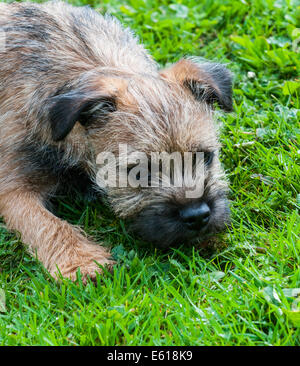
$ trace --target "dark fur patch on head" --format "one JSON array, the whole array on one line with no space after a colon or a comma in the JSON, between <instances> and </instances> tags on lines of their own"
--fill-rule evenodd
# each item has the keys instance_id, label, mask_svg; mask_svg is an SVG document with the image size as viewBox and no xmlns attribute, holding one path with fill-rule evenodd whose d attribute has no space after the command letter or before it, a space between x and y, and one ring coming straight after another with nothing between
<instances>
[{"instance_id":1,"label":"dark fur patch on head","mask_svg":"<svg viewBox=\"0 0 300 366\"><path fill-rule=\"evenodd\" d=\"M81 8L81 15L79 18L77 13L71 13L72 25L72 30L78 41L78 49L96 63L98 63L98 60L93 49L93 45L89 39L89 34L90 30L87 24L95 22L95 12L91 10L88 6L86 6Z\"/></svg>"},{"instance_id":2,"label":"dark fur patch on head","mask_svg":"<svg viewBox=\"0 0 300 366\"><path fill-rule=\"evenodd\" d=\"M47 187L50 186L55 186L61 192L68 193L75 190L77 192L88 198L93 196L96 192L93 187L93 183L91 179L80 162L71 164L68 159L65 158L65 152L59 149L55 146L48 145L39 141L37 139L33 141L24 141L18 149L20 156L20 173L24 176L26 181L32 186L39 190L41 186Z\"/></svg>"},{"instance_id":3,"label":"dark fur patch on head","mask_svg":"<svg viewBox=\"0 0 300 366\"><path fill-rule=\"evenodd\" d=\"M30 40L44 41L49 41L51 37L51 31L60 29L58 23L44 11L38 8L33 4L29 6L27 3L26 7L20 6L16 12L12 14L12 18L15 19L13 28L8 29L11 30L15 30L19 32L24 34L24 38Z\"/></svg>"},{"instance_id":4,"label":"dark fur patch on head","mask_svg":"<svg viewBox=\"0 0 300 366\"><path fill-rule=\"evenodd\" d=\"M6 23L2 28L6 36L6 45L5 50L9 59L16 55L16 59L13 72L16 80L19 79L20 84L28 77L34 81L39 80L39 73L46 73L51 74L55 66L48 54L48 44L51 44L58 33L63 33L62 29L57 21L45 11L40 8L35 4L30 4L13 4L11 5L14 10L11 14Z\"/></svg>"},{"instance_id":5,"label":"dark fur patch on head","mask_svg":"<svg viewBox=\"0 0 300 366\"><path fill-rule=\"evenodd\" d=\"M51 107L49 112L49 116L52 133L52 137L54 141L59 141L64 139L71 131L77 121L83 125L86 125L93 116L93 109L99 105L100 113L104 115L115 110L115 103L113 98L102 98L83 93L76 90L65 94L55 96L49 99L51 103Z\"/></svg>"}]
</instances>

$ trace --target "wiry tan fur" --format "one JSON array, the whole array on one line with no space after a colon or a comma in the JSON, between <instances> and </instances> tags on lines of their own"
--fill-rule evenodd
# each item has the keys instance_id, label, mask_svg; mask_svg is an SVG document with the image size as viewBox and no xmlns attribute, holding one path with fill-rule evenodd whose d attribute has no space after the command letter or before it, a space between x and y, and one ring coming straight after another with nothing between
<instances>
[{"instance_id":1,"label":"wiry tan fur","mask_svg":"<svg viewBox=\"0 0 300 366\"><path fill-rule=\"evenodd\" d=\"M165 70L160 70L130 30L122 28L117 20L109 16L104 17L89 9L76 8L61 2L41 4L0 4L0 30L6 34L6 48L0 51L0 211L10 229L20 232L23 240L53 276L59 269L63 276L75 279L78 267L84 276L95 277L95 271L100 271L98 264L112 266L113 262L104 248L89 241L79 229L56 217L46 209L44 204L48 197L57 191L65 172L83 172L95 185L97 170L96 158L99 153L109 150L118 156L119 144L126 144L134 151L142 151L146 153L166 151L192 152L203 151L216 153L213 162L206 170L205 200L214 203L214 215L209 226L212 232L224 226L226 202L223 197L228 187L218 158L219 144L217 130L213 117L212 102L217 101L225 109L229 110L231 106L229 73L220 65L200 62L196 59L184 59ZM126 218L141 217L150 211L161 216L161 207L168 204L183 206L192 203L185 196L186 186L180 188L109 188L105 193L114 211L120 216ZM73 114L78 118L64 135ZM103 101L115 109L110 111L103 110ZM74 113L87 105L83 115ZM183 230L175 225L172 235ZM80 120L87 115L93 123ZM168 238L167 233L160 238L162 242ZM223 85L223 76L228 85ZM147 219L140 227L147 225Z\"/></svg>"}]
</instances>

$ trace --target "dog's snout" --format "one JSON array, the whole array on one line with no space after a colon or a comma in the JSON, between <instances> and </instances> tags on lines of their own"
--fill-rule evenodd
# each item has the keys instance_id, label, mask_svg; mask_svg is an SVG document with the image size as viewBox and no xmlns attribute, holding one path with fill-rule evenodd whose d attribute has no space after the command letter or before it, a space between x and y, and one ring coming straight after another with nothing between
<instances>
[{"instance_id":1,"label":"dog's snout","mask_svg":"<svg viewBox=\"0 0 300 366\"><path fill-rule=\"evenodd\" d=\"M187 206L180 210L180 215L181 219L189 229L194 230L199 230L206 226L209 220L210 216L210 210L209 206L205 203L200 203L199 205Z\"/></svg>"}]
</instances>

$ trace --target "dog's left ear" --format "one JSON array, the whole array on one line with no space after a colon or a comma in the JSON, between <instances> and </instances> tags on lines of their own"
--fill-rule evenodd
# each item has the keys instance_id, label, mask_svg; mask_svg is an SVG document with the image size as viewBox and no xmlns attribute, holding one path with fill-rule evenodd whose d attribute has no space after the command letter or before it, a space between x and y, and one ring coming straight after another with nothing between
<instances>
[{"instance_id":1,"label":"dog's left ear","mask_svg":"<svg viewBox=\"0 0 300 366\"><path fill-rule=\"evenodd\" d=\"M232 101L232 74L225 66L217 63L207 62L198 62L197 59L182 59L170 67L161 71L160 73L162 77L173 82L179 83L190 91L196 99L211 104L217 102L222 109L229 112L233 110Z\"/></svg>"}]
</instances>

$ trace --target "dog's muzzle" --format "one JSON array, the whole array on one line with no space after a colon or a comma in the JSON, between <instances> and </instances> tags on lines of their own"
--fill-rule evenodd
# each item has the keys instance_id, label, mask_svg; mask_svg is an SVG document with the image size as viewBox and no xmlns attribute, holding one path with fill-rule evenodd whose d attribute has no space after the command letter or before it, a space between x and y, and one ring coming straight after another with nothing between
<instances>
[{"instance_id":1,"label":"dog's muzzle","mask_svg":"<svg viewBox=\"0 0 300 366\"><path fill-rule=\"evenodd\" d=\"M161 204L145 208L130 222L130 229L144 241L151 242L157 247L164 248L174 245L192 243L203 240L209 235L223 230L228 222L229 218L229 210L227 203L223 205L224 209L223 212L215 210L216 205L201 201L189 204L184 206L178 207L172 204Z\"/></svg>"}]
</instances>

